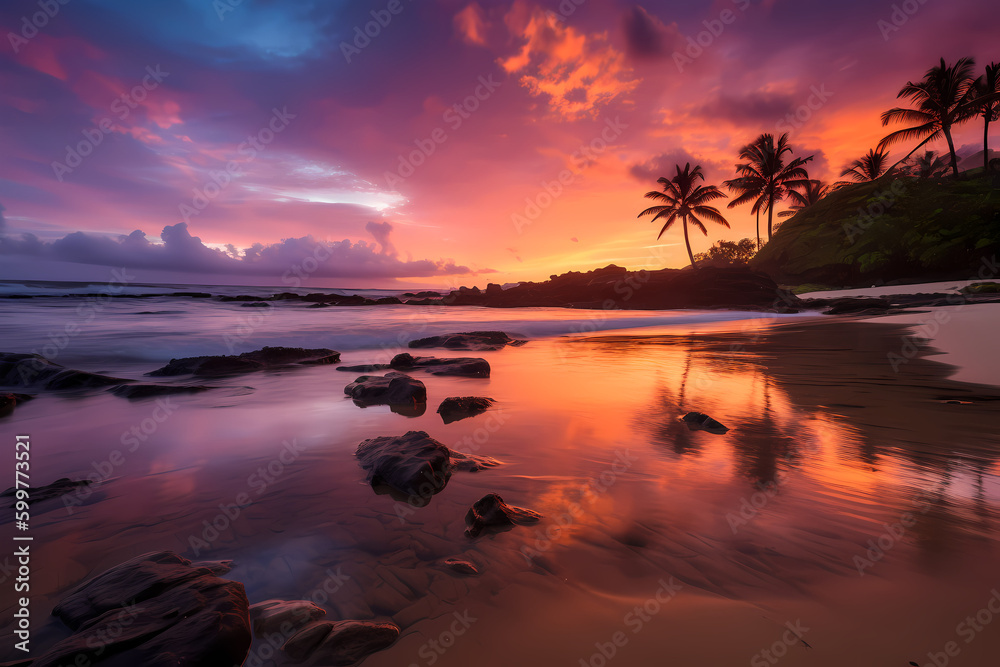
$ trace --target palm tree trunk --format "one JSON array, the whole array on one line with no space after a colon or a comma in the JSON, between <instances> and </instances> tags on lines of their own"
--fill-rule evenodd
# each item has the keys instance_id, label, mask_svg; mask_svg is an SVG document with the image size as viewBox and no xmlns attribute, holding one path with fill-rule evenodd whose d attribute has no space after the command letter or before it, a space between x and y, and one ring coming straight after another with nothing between
<instances>
[{"instance_id":1,"label":"palm tree trunk","mask_svg":"<svg viewBox=\"0 0 1000 667\"><path fill-rule=\"evenodd\" d=\"M760 212L758 207L756 214L756 230L757 250L759 251L761 247L760 230Z\"/></svg>"},{"instance_id":2,"label":"palm tree trunk","mask_svg":"<svg viewBox=\"0 0 1000 667\"><path fill-rule=\"evenodd\" d=\"M949 147L951 166L955 177L957 178L959 174L957 166L957 158L952 137L949 127L943 127L942 129L945 135Z\"/></svg>"},{"instance_id":3,"label":"palm tree trunk","mask_svg":"<svg viewBox=\"0 0 1000 667\"><path fill-rule=\"evenodd\" d=\"M691 249L689 241L687 221L687 215L683 215L683 224L684 238L687 251L693 269L697 269L693 255Z\"/></svg>"},{"instance_id":4,"label":"palm tree trunk","mask_svg":"<svg viewBox=\"0 0 1000 667\"><path fill-rule=\"evenodd\" d=\"M984 128L984 177L987 177L989 172L989 162L988 135L990 120L990 111L989 108L984 115L985 119Z\"/></svg>"},{"instance_id":5,"label":"palm tree trunk","mask_svg":"<svg viewBox=\"0 0 1000 667\"><path fill-rule=\"evenodd\" d=\"M773 215L774 195L772 191L769 199L768 214L768 237L769 243L772 238L773 233L772 228Z\"/></svg>"}]
</instances>

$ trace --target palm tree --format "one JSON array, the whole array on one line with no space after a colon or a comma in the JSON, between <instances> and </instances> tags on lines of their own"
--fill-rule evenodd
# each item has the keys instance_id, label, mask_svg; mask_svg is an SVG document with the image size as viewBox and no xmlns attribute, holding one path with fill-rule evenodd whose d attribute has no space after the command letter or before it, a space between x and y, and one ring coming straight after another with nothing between
<instances>
[{"instance_id":1,"label":"palm tree","mask_svg":"<svg viewBox=\"0 0 1000 667\"><path fill-rule=\"evenodd\" d=\"M886 172L889 166L888 155L881 147L873 150L871 148L866 155L859 159L853 161L841 174L841 176L847 176L852 180L858 182L866 182L875 181Z\"/></svg>"},{"instance_id":2,"label":"palm tree","mask_svg":"<svg viewBox=\"0 0 1000 667\"><path fill-rule=\"evenodd\" d=\"M893 108L883 113L881 117L883 127L898 122L912 123L911 127L895 131L883 138L877 147L881 150L895 144L913 139L923 139L905 159L927 142L943 134L948 144L953 175L958 176L957 158L951 132L953 126L958 125L971 119L976 113L970 103L974 93L970 93L974 82L972 75L975 61L971 58L963 58L949 66L942 57L939 65L933 67L926 72L922 81L917 83L909 82L898 93L897 98L909 99L916 104L916 108Z\"/></svg>"},{"instance_id":3,"label":"palm tree","mask_svg":"<svg viewBox=\"0 0 1000 667\"><path fill-rule=\"evenodd\" d=\"M678 219L682 221L686 248L692 267L697 269L691 249L688 234L688 221L707 236L707 230L700 218L710 220L729 228L729 223L715 207L708 206L706 202L726 197L715 185L696 185L697 180L704 180L704 175L699 164L692 168L688 162L683 169L676 164L676 175L671 179L661 177L656 181L663 186L663 192L653 191L647 192L644 197L662 203L644 210L637 217L652 215L652 220L665 219L657 239Z\"/></svg>"},{"instance_id":4,"label":"palm tree","mask_svg":"<svg viewBox=\"0 0 1000 667\"><path fill-rule=\"evenodd\" d=\"M773 135L764 132L753 142L740 149L739 158L747 162L735 165L738 177L723 184L741 194L729 204L729 208L754 201L753 211L758 213L762 210L768 211L768 240L773 236L773 212L775 205L784 199L794 188L805 187L809 179L804 165L814 157L794 158L786 165L784 155L792 152L787 133L781 135L776 144Z\"/></svg>"},{"instance_id":5,"label":"palm tree","mask_svg":"<svg viewBox=\"0 0 1000 667\"><path fill-rule=\"evenodd\" d=\"M829 187L818 180L809 180L800 192L794 189L789 191L789 197L792 202L789 209L778 214L778 217L790 217L816 203L824 197L829 191Z\"/></svg>"},{"instance_id":6,"label":"palm tree","mask_svg":"<svg viewBox=\"0 0 1000 667\"><path fill-rule=\"evenodd\" d=\"M984 177L989 171L989 124L1000 119L1000 63L995 62L986 66L985 74L978 78L973 85L975 98L972 104L976 107L977 115L984 117Z\"/></svg>"},{"instance_id":7,"label":"palm tree","mask_svg":"<svg viewBox=\"0 0 1000 667\"><path fill-rule=\"evenodd\" d=\"M910 159L907 166L910 174L915 177L924 179L941 177L949 168L947 162L939 155L933 151L928 150L921 154Z\"/></svg>"}]
</instances>

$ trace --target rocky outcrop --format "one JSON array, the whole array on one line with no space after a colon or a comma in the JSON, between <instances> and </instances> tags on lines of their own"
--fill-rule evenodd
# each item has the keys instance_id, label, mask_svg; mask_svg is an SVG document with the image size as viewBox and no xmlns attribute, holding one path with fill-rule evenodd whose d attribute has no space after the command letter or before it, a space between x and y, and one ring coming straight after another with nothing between
<instances>
[{"instance_id":1,"label":"rocky outcrop","mask_svg":"<svg viewBox=\"0 0 1000 667\"><path fill-rule=\"evenodd\" d=\"M356 452L360 465L368 474L367 480L374 487L384 486L406 496L421 498L427 498L441 491L446 485L452 473L457 470L473 472L499 465L499 461L486 457L479 457L455 452L423 431L411 431L402 436L377 437L366 440L359 444Z\"/></svg>"},{"instance_id":2,"label":"rocky outcrop","mask_svg":"<svg viewBox=\"0 0 1000 667\"><path fill-rule=\"evenodd\" d=\"M528 341L515 339L500 331L474 331L446 334L418 339L409 342L408 347L413 348L439 348L478 351L492 351L501 349L509 345L514 346L524 345Z\"/></svg>"},{"instance_id":3,"label":"rocky outcrop","mask_svg":"<svg viewBox=\"0 0 1000 667\"><path fill-rule=\"evenodd\" d=\"M450 423L481 414L486 411L495 403L494 399L485 397L448 397L443 400L437 411L441 416L445 424Z\"/></svg>"},{"instance_id":4,"label":"rocky outcrop","mask_svg":"<svg viewBox=\"0 0 1000 667\"><path fill-rule=\"evenodd\" d=\"M238 665L245 659L252 640L247 601L242 584L218 578L231 567L228 562L194 563L171 552L155 552L140 556L112 568L75 588L52 610L75 634L59 642L34 661L33 667L55 667L59 665L83 664L113 667L136 665L155 667Z\"/></svg>"},{"instance_id":5,"label":"rocky outcrop","mask_svg":"<svg viewBox=\"0 0 1000 667\"><path fill-rule=\"evenodd\" d=\"M396 405L402 405L425 404L427 399L426 387L422 382L400 372L390 372L383 376L362 375L344 388L344 393L359 403L366 405L377 405L381 404Z\"/></svg>"},{"instance_id":6,"label":"rocky outcrop","mask_svg":"<svg viewBox=\"0 0 1000 667\"><path fill-rule=\"evenodd\" d=\"M294 635L282 646L282 650L291 658L298 661L308 660L309 664L345 667L357 664L373 653L391 646L399 636L399 628L392 624L352 620L335 621L317 621L307 626Z\"/></svg>"},{"instance_id":7,"label":"rocky outcrop","mask_svg":"<svg viewBox=\"0 0 1000 667\"><path fill-rule=\"evenodd\" d=\"M13 387L38 388L48 390L68 390L98 388L130 382L130 380L66 368L36 354L0 353L0 386Z\"/></svg>"},{"instance_id":8,"label":"rocky outcrop","mask_svg":"<svg viewBox=\"0 0 1000 667\"><path fill-rule=\"evenodd\" d=\"M332 364L340 362L340 353L326 348L312 349L281 347L265 347L259 350L238 355L191 357L171 360L166 366L146 374L155 377L173 376L189 374L200 377L208 377L224 375L248 373L276 367L312 364Z\"/></svg>"},{"instance_id":9,"label":"rocky outcrop","mask_svg":"<svg viewBox=\"0 0 1000 667\"><path fill-rule=\"evenodd\" d=\"M433 375L488 378L490 374L490 364L483 358L448 358L426 357L415 357L407 353L402 353L395 356L390 362L390 366L395 369L402 370L425 369Z\"/></svg>"},{"instance_id":10,"label":"rocky outcrop","mask_svg":"<svg viewBox=\"0 0 1000 667\"><path fill-rule=\"evenodd\" d=\"M258 637L262 637L276 633L287 637L292 631L300 628L326 615L326 610L306 600L294 600L290 601L273 599L251 605L249 609L254 635Z\"/></svg>"},{"instance_id":11,"label":"rocky outcrop","mask_svg":"<svg viewBox=\"0 0 1000 667\"><path fill-rule=\"evenodd\" d=\"M700 430L715 434L725 434L729 429L714 419L702 413L696 412L688 412L681 419L688 427L691 431Z\"/></svg>"},{"instance_id":12,"label":"rocky outcrop","mask_svg":"<svg viewBox=\"0 0 1000 667\"><path fill-rule=\"evenodd\" d=\"M465 520L468 527L466 533L471 537L476 537L488 530L498 531L508 529L516 525L535 523L542 518L541 514L527 509L507 505L498 494L490 493L475 503L467 513Z\"/></svg>"}]
</instances>

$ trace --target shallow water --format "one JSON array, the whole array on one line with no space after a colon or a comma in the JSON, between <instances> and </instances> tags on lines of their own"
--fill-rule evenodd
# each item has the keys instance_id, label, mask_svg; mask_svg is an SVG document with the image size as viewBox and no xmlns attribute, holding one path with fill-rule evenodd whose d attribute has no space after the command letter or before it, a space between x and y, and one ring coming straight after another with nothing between
<instances>
[{"instance_id":1,"label":"shallow water","mask_svg":"<svg viewBox=\"0 0 1000 667\"><path fill-rule=\"evenodd\" d=\"M335 618L390 619L403 629L399 643L367 660L366 665L568 664L675 665L778 664L803 665L925 665L952 640L961 647L955 665L988 665L1000 649L1000 618L968 636L957 626L986 605L1000 581L996 568L1000 490L1000 389L952 382L944 365L917 359L895 374L884 359L901 333L896 327L720 312L612 313L553 310L419 309L427 325L414 333L407 307L295 309L280 304L236 352L278 343L341 349L345 365L383 359L408 337L455 330L499 328L532 335L529 345L482 354L494 368L490 379L443 378L416 373L428 386L428 412L414 418L381 407L360 408L342 394L353 375L325 365L211 381L221 389L169 400L128 401L106 394L40 396L1 422L5 433L31 434L33 482L96 474L104 481L92 492L34 505L32 530L37 545L32 594L36 628L65 590L93 573L149 550L172 549L192 559L235 559L230 577L244 583L250 600L313 597ZM172 299L155 307L148 300L115 302L59 352L59 363L137 378L175 355L227 352L219 339L253 308ZM352 455L361 439L423 429L454 449L499 458L503 466L477 473L459 473L423 508L374 493ZM488 491L546 515L541 523L473 540L463 536L465 510ZM3 304L0 331L5 351L30 351L40 344L38 330L55 330L73 305ZM484 415L446 425L434 411L442 397L490 395L498 406ZM723 436L691 431L676 419L689 410L704 411L732 429ZM439 566L452 555L473 560L484 574L463 578ZM256 641L248 664L274 664L266 642ZM40 645L66 634L54 621L36 636ZM453 635L455 614L476 619ZM3 619L14 604L5 590ZM786 622L798 629L788 644Z\"/></svg>"}]
</instances>

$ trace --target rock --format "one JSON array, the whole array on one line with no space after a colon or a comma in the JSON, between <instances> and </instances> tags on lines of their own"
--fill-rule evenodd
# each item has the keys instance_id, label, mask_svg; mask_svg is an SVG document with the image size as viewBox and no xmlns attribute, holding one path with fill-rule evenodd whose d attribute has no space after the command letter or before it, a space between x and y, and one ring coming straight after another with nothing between
<instances>
[{"instance_id":1,"label":"rock","mask_svg":"<svg viewBox=\"0 0 1000 667\"><path fill-rule=\"evenodd\" d=\"M285 636L292 630L300 628L321 617L326 615L326 610L306 600L295 600L289 601L273 599L251 605L249 609L254 635L260 637L276 633Z\"/></svg>"},{"instance_id":2,"label":"rock","mask_svg":"<svg viewBox=\"0 0 1000 667\"><path fill-rule=\"evenodd\" d=\"M86 389L130 382L129 380L82 371L68 369L36 354L0 353L0 386L19 387L37 387L49 390Z\"/></svg>"},{"instance_id":3,"label":"rock","mask_svg":"<svg viewBox=\"0 0 1000 667\"><path fill-rule=\"evenodd\" d=\"M381 298L375 300L375 305L399 305L403 303L399 298L390 296Z\"/></svg>"},{"instance_id":4,"label":"rock","mask_svg":"<svg viewBox=\"0 0 1000 667\"><path fill-rule=\"evenodd\" d=\"M969 284L958 291L965 294L977 294L1000 293L1000 283L992 282L981 282Z\"/></svg>"},{"instance_id":5,"label":"rock","mask_svg":"<svg viewBox=\"0 0 1000 667\"><path fill-rule=\"evenodd\" d=\"M702 430L715 434L725 434L729 429L717 421L702 413L696 412L689 412L680 419L688 426L691 431Z\"/></svg>"},{"instance_id":6,"label":"rock","mask_svg":"<svg viewBox=\"0 0 1000 667\"><path fill-rule=\"evenodd\" d=\"M13 413L15 406L21 403L25 402L34 398L32 395L16 393L0 393L0 417L7 416Z\"/></svg>"},{"instance_id":7,"label":"rock","mask_svg":"<svg viewBox=\"0 0 1000 667\"><path fill-rule=\"evenodd\" d=\"M339 362L340 356L338 352L326 348L312 349L281 347L264 347L262 349L237 355L223 356L206 356L172 359L166 366L146 374L155 377L172 376L190 374L201 377L245 373L276 367L307 364L331 364Z\"/></svg>"},{"instance_id":8,"label":"rock","mask_svg":"<svg viewBox=\"0 0 1000 667\"><path fill-rule=\"evenodd\" d=\"M500 331L472 331L439 335L410 341L408 345L411 348L441 348L480 351L492 351L501 349L508 345L517 346L524 344L528 341L513 339L505 333ZM488 288L487 295L492 294Z\"/></svg>"},{"instance_id":9,"label":"rock","mask_svg":"<svg viewBox=\"0 0 1000 667\"><path fill-rule=\"evenodd\" d=\"M147 384L132 384L113 387L108 391L117 396L134 400L163 396L168 395L197 393L214 388L213 387L201 385L169 385Z\"/></svg>"},{"instance_id":10,"label":"rock","mask_svg":"<svg viewBox=\"0 0 1000 667\"><path fill-rule=\"evenodd\" d=\"M42 487L28 488L28 503L30 504L56 498L73 491L80 487L90 485L90 480L71 480L68 478L61 478L50 484ZM11 487L3 492L0 497L15 497L16 493L15 487Z\"/></svg>"},{"instance_id":11,"label":"rock","mask_svg":"<svg viewBox=\"0 0 1000 667\"><path fill-rule=\"evenodd\" d=\"M81 664L81 658L89 665L120 667L139 665L146 667L174 667L178 665L240 665L246 657L252 640L247 600L241 583L220 579L217 575L229 570L226 562L195 564L171 552L155 552L140 556L112 568L75 588L54 609L52 613L76 632L47 651L33 663L33 667L54 667L58 665Z\"/></svg>"},{"instance_id":12,"label":"rock","mask_svg":"<svg viewBox=\"0 0 1000 667\"><path fill-rule=\"evenodd\" d=\"M539 513L526 509L507 505L500 496L491 492L475 503L468 512L465 519L468 526L466 533L471 537L478 537L485 529L502 530L517 525L535 523L543 516Z\"/></svg>"},{"instance_id":13,"label":"rock","mask_svg":"<svg viewBox=\"0 0 1000 667\"><path fill-rule=\"evenodd\" d=\"M402 353L395 356L390 362L390 366L395 369L410 370L418 368L428 369L431 374L445 376L476 377L486 378L490 376L490 367L488 362L481 358L447 358L425 357L414 357L408 353Z\"/></svg>"},{"instance_id":14,"label":"rock","mask_svg":"<svg viewBox=\"0 0 1000 667\"><path fill-rule=\"evenodd\" d=\"M442 417L445 424L451 423L459 420L478 415L484 412L495 403L494 399L485 397L448 397L443 400L437 411Z\"/></svg>"},{"instance_id":15,"label":"rock","mask_svg":"<svg viewBox=\"0 0 1000 667\"><path fill-rule=\"evenodd\" d=\"M332 665L345 667L357 664L373 653L385 649L394 643L399 635L399 628L393 624L351 620L333 622L321 621L311 624L289 639L281 648L292 658L300 661L309 660L310 664Z\"/></svg>"},{"instance_id":16,"label":"rock","mask_svg":"<svg viewBox=\"0 0 1000 667\"><path fill-rule=\"evenodd\" d=\"M480 570L472 563L468 561L455 558L448 558L443 561L444 566L457 573L467 575L478 575Z\"/></svg>"},{"instance_id":17,"label":"rock","mask_svg":"<svg viewBox=\"0 0 1000 667\"><path fill-rule=\"evenodd\" d=\"M843 297L845 298L828 299L824 305L828 306L824 313L831 315L853 313L858 313L877 312L881 313L892 307L892 303L888 300L883 298L861 297Z\"/></svg>"},{"instance_id":18,"label":"rock","mask_svg":"<svg viewBox=\"0 0 1000 667\"><path fill-rule=\"evenodd\" d=\"M332 306L332 304L326 303L313 303L306 307L309 308L327 308Z\"/></svg>"},{"instance_id":19,"label":"rock","mask_svg":"<svg viewBox=\"0 0 1000 667\"><path fill-rule=\"evenodd\" d=\"M402 295L404 297L429 298L439 298L442 296L439 292L433 291L422 291L414 293L412 292L407 292Z\"/></svg>"},{"instance_id":20,"label":"rock","mask_svg":"<svg viewBox=\"0 0 1000 667\"><path fill-rule=\"evenodd\" d=\"M356 372L365 373L383 371L391 369L390 364L362 364L364 365L346 366L341 366L337 367L338 371Z\"/></svg>"},{"instance_id":21,"label":"rock","mask_svg":"<svg viewBox=\"0 0 1000 667\"><path fill-rule=\"evenodd\" d=\"M253 302L249 302L241 303L241 307L271 308L271 304L266 302L255 301Z\"/></svg>"},{"instance_id":22,"label":"rock","mask_svg":"<svg viewBox=\"0 0 1000 667\"><path fill-rule=\"evenodd\" d=\"M406 405L425 404L427 398L426 387L422 382L403 373L395 372L390 372L383 376L377 376L365 375L358 377L344 388L344 392L359 403L369 405L387 404L392 405Z\"/></svg>"},{"instance_id":23,"label":"rock","mask_svg":"<svg viewBox=\"0 0 1000 667\"><path fill-rule=\"evenodd\" d=\"M467 455L453 451L423 431L411 431L402 436L385 436L368 439L359 444L356 452L360 465L368 474L367 480L373 487L386 486L399 493L412 497L427 498L441 491L446 485L453 471L458 470L472 472L499 465L499 461L490 458Z\"/></svg>"},{"instance_id":24,"label":"rock","mask_svg":"<svg viewBox=\"0 0 1000 667\"><path fill-rule=\"evenodd\" d=\"M203 292L175 292L168 295L174 297L204 298L210 298L213 296L209 293ZM159 296L158 294L153 296Z\"/></svg>"}]
</instances>

